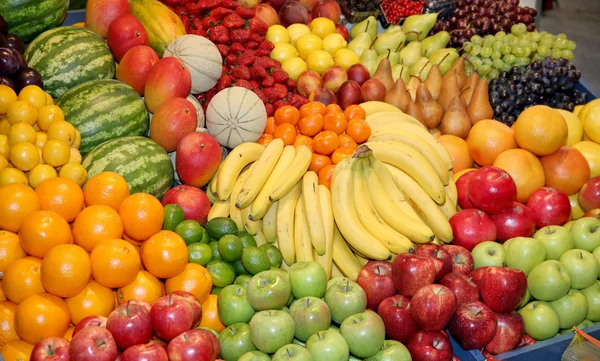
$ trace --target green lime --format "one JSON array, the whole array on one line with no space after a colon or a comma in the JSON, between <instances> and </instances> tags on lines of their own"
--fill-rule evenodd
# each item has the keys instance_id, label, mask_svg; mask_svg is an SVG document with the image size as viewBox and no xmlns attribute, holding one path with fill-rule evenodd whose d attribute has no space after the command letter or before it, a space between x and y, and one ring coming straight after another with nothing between
<instances>
[{"instance_id":1,"label":"green lime","mask_svg":"<svg viewBox=\"0 0 600 361\"><path fill-rule=\"evenodd\" d=\"M257 245L256 241L252 235L245 231L240 231L239 233L238 231L238 236L241 240L244 248L253 246L256 247Z\"/></svg>"},{"instance_id":2,"label":"green lime","mask_svg":"<svg viewBox=\"0 0 600 361\"><path fill-rule=\"evenodd\" d=\"M183 222L185 217L183 209L179 205L175 204L168 204L164 206L164 218L163 225L162 229L165 230L174 231L176 227L179 223Z\"/></svg>"},{"instance_id":3,"label":"green lime","mask_svg":"<svg viewBox=\"0 0 600 361\"><path fill-rule=\"evenodd\" d=\"M220 287L224 287L233 283L235 278L235 270L233 266L226 262L222 260L213 260L208 263L206 267L211 275L214 286Z\"/></svg>"},{"instance_id":4,"label":"green lime","mask_svg":"<svg viewBox=\"0 0 600 361\"><path fill-rule=\"evenodd\" d=\"M282 264L282 256L279 249L272 244L266 243L258 247L262 249L266 252L272 267L280 267Z\"/></svg>"},{"instance_id":5,"label":"green lime","mask_svg":"<svg viewBox=\"0 0 600 361\"><path fill-rule=\"evenodd\" d=\"M189 245L188 244L189 263L195 263L200 265L205 266L213 259L213 252L211 246L205 243L197 242Z\"/></svg>"},{"instance_id":6,"label":"green lime","mask_svg":"<svg viewBox=\"0 0 600 361\"><path fill-rule=\"evenodd\" d=\"M211 294L218 295L219 295L219 294L223 288L224 287L219 287L213 286L212 291L211 289Z\"/></svg>"},{"instance_id":7,"label":"green lime","mask_svg":"<svg viewBox=\"0 0 600 361\"><path fill-rule=\"evenodd\" d=\"M238 233L238 229L235 221L229 218L225 217L216 217L207 222L205 226L208 233L210 237L219 240L225 235L231 234L234 235Z\"/></svg>"},{"instance_id":8,"label":"green lime","mask_svg":"<svg viewBox=\"0 0 600 361\"><path fill-rule=\"evenodd\" d=\"M175 228L175 232L182 237L187 244L198 243L196 242L208 243L208 235L206 231L197 221L193 220L185 220L177 225Z\"/></svg>"},{"instance_id":9,"label":"green lime","mask_svg":"<svg viewBox=\"0 0 600 361\"><path fill-rule=\"evenodd\" d=\"M211 247L213 260L222 260L222 258L219 252L218 247L218 242L216 241L212 241L214 242L210 242L209 245Z\"/></svg>"},{"instance_id":10,"label":"green lime","mask_svg":"<svg viewBox=\"0 0 600 361\"><path fill-rule=\"evenodd\" d=\"M232 235L225 235L219 240L218 245L220 254L222 259L229 262L234 262L240 260L244 248L242 242L238 236Z\"/></svg>"},{"instance_id":11,"label":"green lime","mask_svg":"<svg viewBox=\"0 0 600 361\"><path fill-rule=\"evenodd\" d=\"M251 278L251 276L246 274L242 274L238 276L237 276L234 282L235 284L240 285L246 288L248 287L248 284Z\"/></svg>"},{"instance_id":12,"label":"green lime","mask_svg":"<svg viewBox=\"0 0 600 361\"><path fill-rule=\"evenodd\" d=\"M250 274L254 275L260 272L268 270L272 267L268 256L265 250L258 247L249 247L243 249L242 256L242 263L244 267Z\"/></svg>"},{"instance_id":13,"label":"green lime","mask_svg":"<svg viewBox=\"0 0 600 361\"><path fill-rule=\"evenodd\" d=\"M240 258L240 260L237 261L233 263L232 264L235 270L237 276L238 275L247 275L249 274L247 270L244 268L242 263Z\"/></svg>"}]
</instances>

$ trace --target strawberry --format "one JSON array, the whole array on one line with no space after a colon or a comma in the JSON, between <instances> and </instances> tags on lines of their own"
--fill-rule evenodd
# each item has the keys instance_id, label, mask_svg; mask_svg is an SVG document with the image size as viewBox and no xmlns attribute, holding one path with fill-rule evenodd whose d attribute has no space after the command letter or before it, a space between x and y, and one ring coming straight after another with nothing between
<instances>
[{"instance_id":1,"label":"strawberry","mask_svg":"<svg viewBox=\"0 0 600 361\"><path fill-rule=\"evenodd\" d=\"M223 65L222 68L222 74L229 74L232 67L228 65Z\"/></svg>"},{"instance_id":2,"label":"strawberry","mask_svg":"<svg viewBox=\"0 0 600 361\"><path fill-rule=\"evenodd\" d=\"M250 37L250 40L254 41L258 43L261 43L263 41L263 37L260 35L256 33L252 33Z\"/></svg>"},{"instance_id":3,"label":"strawberry","mask_svg":"<svg viewBox=\"0 0 600 361\"><path fill-rule=\"evenodd\" d=\"M296 89L296 85L297 85L295 81L291 79L289 79L286 81L286 85L289 91L292 92Z\"/></svg>"},{"instance_id":4,"label":"strawberry","mask_svg":"<svg viewBox=\"0 0 600 361\"><path fill-rule=\"evenodd\" d=\"M204 27L202 23L202 19L198 17L194 17L188 20L191 24L191 26L195 29L200 29L204 28ZM183 17L182 20L183 22Z\"/></svg>"},{"instance_id":5,"label":"strawberry","mask_svg":"<svg viewBox=\"0 0 600 361\"><path fill-rule=\"evenodd\" d=\"M242 18L245 19L249 19L255 16L256 12L255 8L248 8L241 6L239 6L235 8L235 12Z\"/></svg>"},{"instance_id":6,"label":"strawberry","mask_svg":"<svg viewBox=\"0 0 600 361\"><path fill-rule=\"evenodd\" d=\"M250 68L250 74L252 78L253 79L261 81L262 80L268 75L267 71L263 68L255 65Z\"/></svg>"},{"instance_id":7,"label":"strawberry","mask_svg":"<svg viewBox=\"0 0 600 361\"><path fill-rule=\"evenodd\" d=\"M230 51L234 53L242 53L246 50L242 44L238 42L232 42L230 46ZM231 39L231 35L230 33L230 37Z\"/></svg>"},{"instance_id":8,"label":"strawberry","mask_svg":"<svg viewBox=\"0 0 600 361\"><path fill-rule=\"evenodd\" d=\"M222 57L225 58L228 54L229 56L230 51L230 47L224 44L218 44L216 45Z\"/></svg>"},{"instance_id":9,"label":"strawberry","mask_svg":"<svg viewBox=\"0 0 600 361\"><path fill-rule=\"evenodd\" d=\"M259 45L259 49L265 49L269 51L272 51L274 48L275 47L274 44L269 41L263 40L265 41L260 42Z\"/></svg>"},{"instance_id":10,"label":"strawberry","mask_svg":"<svg viewBox=\"0 0 600 361\"><path fill-rule=\"evenodd\" d=\"M269 56L271 52L271 51L264 49L256 49L256 55L259 56Z\"/></svg>"},{"instance_id":11,"label":"strawberry","mask_svg":"<svg viewBox=\"0 0 600 361\"><path fill-rule=\"evenodd\" d=\"M256 57L254 64L264 68L267 69L271 68L271 63L267 60L271 60L267 57Z\"/></svg>"},{"instance_id":12,"label":"strawberry","mask_svg":"<svg viewBox=\"0 0 600 361\"><path fill-rule=\"evenodd\" d=\"M249 80L251 79L250 74L248 67L239 65L233 68L233 70L232 74L235 78L245 80Z\"/></svg>"},{"instance_id":13,"label":"strawberry","mask_svg":"<svg viewBox=\"0 0 600 361\"><path fill-rule=\"evenodd\" d=\"M257 49L259 44L256 42L252 41L248 41L244 44L246 48L250 49L255 50Z\"/></svg>"},{"instance_id":14,"label":"strawberry","mask_svg":"<svg viewBox=\"0 0 600 361\"><path fill-rule=\"evenodd\" d=\"M271 103L276 102L279 98L275 89L271 87L267 87L269 88L264 88L263 91L264 94L267 99L267 101Z\"/></svg>"},{"instance_id":15,"label":"strawberry","mask_svg":"<svg viewBox=\"0 0 600 361\"><path fill-rule=\"evenodd\" d=\"M267 102L267 99L262 90L258 89L255 89L254 92L264 104L265 103Z\"/></svg>"},{"instance_id":16,"label":"strawberry","mask_svg":"<svg viewBox=\"0 0 600 361\"><path fill-rule=\"evenodd\" d=\"M298 94L290 94L288 97L289 104L297 108L301 108L300 107L308 102L308 99Z\"/></svg>"},{"instance_id":17,"label":"strawberry","mask_svg":"<svg viewBox=\"0 0 600 361\"><path fill-rule=\"evenodd\" d=\"M272 76L268 75L262 80L261 85L266 88L267 87L273 87L273 86L275 83L275 81Z\"/></svg>"},{"instance_id":18,"label":"strawberry","mask_svg":"<svg viewBox=\"0 0 600 361\"><path fill-rule=\"evenodd\" d=\"M246 43L250 37L250 30L248 29L242 28L244 29L235 29L231 30L231 32L230 37L232 42ZM247 48L246 45L245 48Z\"/></svg>"},{"instance_id":19,"label":"strawberry","mask_svg":"<svg viewBox=\"0 0 600 361\"><path fill-rule=\"evenodd\" d=\"M240 65L249 67L250 66L255 63L255 56L252 54L248 52L244 52L239 55L237 59L237 64Z\"/></svg>"},{"instance_id":20,"label":"strawberry","mask_svg":"<svg viewBox=\"0 0 600 361\"><path fill-rule=\"evenodd\" d=\"M191 34L204 37L207 37L207 33L206 30L202 29L195 29L190 32Z\"/></svg>"},{"instance_id":21,"label":"strawberry","mask_svg":"<svg viewBox=\"0 0 600 361\"><path fill-rule=\"evenodd\" d=\"M199 15L202 9L198 3L191 2L187 2L185 6L187 13L191 15Z\"/></svg>"},{"instance_id":22,"label":"strawberry","mask_svg":"<svg viewBox=\"0 0 600 361\"><path fill-rule=\"evenodd\" d=\"M230 54L225 57L225 63L228 65L232 65L237 63L237 58L235 54Z\"/></svg>"},{"instance_id":23,"label":"strawberry","mask_svg":"<svg viewBox=\"0 0 600 361\"><path fill-rule=\"evenodd\" d=\"M202 0L204 1L199 1L198 4L201 10L211 10L218 7L222 4L223 0Z\"/></svg>"},{"instance_id":24,"label":"strawberry","mask_svg":"<svg viewBox=\"0 0 600 361\"><path fill-rule=\"evenodd\" d=\"M282 84L276 83L273 87L276 91L278 95L279 98L282 99L287 97L289 92L286 86Z\"/></svg>"},{"instance_id":25,"label":"strawberry","mask_svg":"<svg viewBox=\"0 0 600 361\"><path fill-rule=\"evenodd\" d=\"M249 90L253 90L252 89L251 85L247 80L239 79L235 82L235 85L239 87L243 87Z\"/></svg>"},{"instance_id":26,"label":"strawberry","mask_svg":"<svg viewBox=\"0 0 600 361\"><path fill-rule=\"evenodd\" d=\"M231 10L236 10L239 6L237 1L235 0L224 0L221 6Z\"/></svg>"},{"instance_id":27,"label":"strawberry","mask_svg":"<svg viewBox=\"0 0 600 361\"><path fill-rule=\"evenodd\" d=\"M221 25L217 25L209 29L207 33L209 37L210 40L215 43L219 43L226 44L229 40L229 34L227 28Z\"/></svg>"},{"instance_id":28,"label":"strawberry","mask_svg":"<svg viewBox=\"0 0 600 361\"><path fill-rule=\"evenodd\" d=\"M222 22L222 25L229 29L236 29L241 28L245 25L245 21L237 14L235 13L231 13L224 18Z\"/></svg>"},{"instance_id":29,"label":"strawberry","mask_svg":"<svg viewBox=\"0 0 600 361\"><path fill-rule=\"evenodd\" d=\"M266 103L265 106L267 116L269 117L273 116L274 112L274 108L272 104L268 103Z\"/></svg>"},{"instance_id":30,"label":"strawberry","mask_svg":"<svg viewBox=\"0 0 600 361\"><path fill-rule=\"evenodd\" d=\"M220 91L232 85L233 81L233 78L229 75L226 74L221 76L217 83L217 90Z\"/></svg>"},{"instance_id":31,"label":"strawberry","mask_svg":"<svg viewBox=\"0 0 600 361\"><path fill-rule=\"evenodd\" d=\"M284 106L288 105L290 104L286 101L282 99L278 100L273 104L274 109L276 110L281 107Z\"/></svg>"},{"instance_id":32,"label":"strawberry","mask_svg":"<svg viewBox=\"0 0 600 361\"><path fill-rule=\"evenodd\" d=\"M208 29L214 26L219 25L218 21L216 18L209 16L208 16L203 19L202 20L202 27L206 29Z\"/></svg>"},{"instance_id":33,"label":"strawberry","mask_svg":"<svg viewBox=\"0 0 600 361\"><path fill-rule=\"evenodd\" d=\"M259 18L255 16L255 17L251 18L249 22L249 28L251 32L256 33L260 35L265 35L268 29L268 25L262 20Z\"/></svg>"},{"instance_id":34,"label":"strawberry","mask_svg":"<svg viewBox=\"0 0 600 361\"><path fill-rule=\"evenodd\" d=\"M280 69L275 69L271 74L272 77L274 78L275 82L282 84L285 84L289 78L289 77L286 72Z\"/></svg>"},{"instance_id":35,"label":"strawberry","mask_svg":"<svg viewBox=\"0 0 600 361\"><path fill-rule=\"evenodd\" d=\"M221 7L219 7L210 11L210 15L218 20L222 20L228 15L232 13L233 13L233 11L229 9Z\"/></svg>"},{"instance_id":36,"label":"strawberry","mask_svg":"<svg viewBox=\"0 0 600 361\"><path fill-rule=\"evenodd\" d=\"M254 80L250 80L249 82L251 86L253 91L256 90L260 89L260 85L258 81Z\"/></svg>"}]
</instances>

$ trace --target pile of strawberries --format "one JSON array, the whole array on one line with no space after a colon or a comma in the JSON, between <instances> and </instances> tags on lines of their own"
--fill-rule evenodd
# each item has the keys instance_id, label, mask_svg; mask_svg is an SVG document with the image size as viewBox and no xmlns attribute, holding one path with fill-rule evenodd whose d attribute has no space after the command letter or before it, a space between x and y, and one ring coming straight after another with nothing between
<instances>
[{"instance_id":1,"label":"pile of strawberries","mask_svg":"<svg viewBox=\"0 0 600 361\"><path fill-rule=\"evenodd\" d=\"M398 24L400 20L409 16L421 14L423 9L424 4L424 0L383 0L380 2L380 6L387 22L391 24Z\"/></svg>"},{"instance_id":2,"label":"pile of strawberries","mask_svg":"<svg viewBox=\"0 0 600 361\"><path fill-rule=\"evenodd\" d=\"M268 116L272 116L277 108L287 105L298 107L308 102L306 98L296 93L296 83L282 70L279 62L268 57L275 46L264 38L268 28L267 24L255 15L255 9L251 9L240 6L235 0L200 0L196 2L181 0L161 0L181 18L186 28L187 33L206 37L216 45L224 60L222 75L216 86L205 93L196 96L205 109L214 95L225 88L232 86L244 87L254 92L265 104Z\"/></svg>"}]
</instances>

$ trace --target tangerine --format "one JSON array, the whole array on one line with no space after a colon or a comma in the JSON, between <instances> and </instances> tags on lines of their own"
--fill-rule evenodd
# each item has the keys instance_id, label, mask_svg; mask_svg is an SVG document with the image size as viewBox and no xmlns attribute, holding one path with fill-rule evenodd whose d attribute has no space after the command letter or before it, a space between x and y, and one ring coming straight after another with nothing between
<instances>
[{"instance_id":1,"label":"tangerine","mask_svg":"<svg viewBox=\"0 0 600 361\"><path fill-rule=\"evenodd\" d=\"M123 287L134 281L141 267L141 262L139 254L133 245L126 241L121 239L107 239L100 242L96 245L91 253L90 258L92 266L91 270L93 278L100 284L106 287L113 288Z\"/></svg>"},{"instance_id":2,"label":"tangerine","mask_svg":"<svg viewBox=\"0 0 600 361\"><path fill-rule=\"evenodd\" d=\"M309 171L312 171L318 173L320 169L321 169L326 166L332 164L332 160L327 156L317 154L313 154L312 157L311 163L309 167Z\"/></svg>"},{"instance_id":3,"label":"tangerine","mask_svg":"<svg viewBox=\"0 0 600 361\"><path fill-rule=\"evenodd\" d=\"M120 206L119 211L123 224L125 234L136 241L145 241L162 229L164 218L164 208L158 199L152 195L147 193L135 193L124 199Z\"/></svg>"},{"instance_id":4,"label":"tangerine","mask_svg":"<svg viewBox=\"0 0 600 361\"><path fill-rule=\"evenodd\" d=\"M314 151L318 154L325 155L329 155L333 153L335 149L339 148L340 142L338 135L334 132L329 130L324 130L317 134L313 139L313 147Z\"/></svg>"},{"instance_id":5,"label":"tangerine","mask_svg":"<svg viewBox=\"0 0 600 361\"><path fill-rule=\"evenodd\" d=\"M329 111L323 118L323 130L328 131L332 131L336 134L339 135L346 131L348 123L344 114L345 113L334 111Z\"/></svg>"},{"instance_id":6,"label":"tangerine","mask_svg":"<svg viewBox=\"0 0 600 361\"><path fill-rule=\"evenodd\" d=\"M59 214L53 211L47 210L40 210L31 213L24 218L19 234L21 246L26 253L39 258L43 258L48 251L54 247L61 244L68 244L72 242L71 228L65 219Z\"/></svg>"},{"instance_id":7,"label":"tangerine","mask_svg":"<svg viewBox=\"0 0 600 361\"><path fill-rule=\"evenodd\" d=\"M319 113L314 114L310 114L301 118L298 125L299 130L301 134L311 137L319 133L323 129L324 123L324 117Z\"/></svg>"},{"instance_id":8,"label":"tangerine","mask_svg":"<svg viewBox=\"0 0 600 361\"><path fill-rule=\"evenodd\" d=\"M96 174L88 180L83 189L85 204L86 206L97 205L106 205L118 211L120 206L124 199L130 195L129 187L125 179L120 174L113 172L107 171Z\"/></svg>"},{"instance_id":9,"label":"tangerine","mask_svg":"<svg viewBox=\"0 0 600 361\"><path fill-rule=\"evenodd\" d=\"M158 232L142 244L140 252L143 264L146 269L155 276L159 278L170 278L175 276L184 271L185 267L188 262L188 252L186 244L182 237L176 233L168 230L164 230Z\"/></svg>"},{"instance_id":10,"label":"tangerine","mask_svg":"<svg viewBox=\"0 0 600 361\"><path fill-rule=\"evenodd\" d=\"M59 214L68 222L72 222L82 210L84 206L84 195L82 190L75 182L68 178L64 177L55 177L43 181L35 190L40 200L42 210L50 210Z\"/></svg>"},{"instance_id":11,"label":"tangerine","mask_svg":"<svg viewBox=\"0 0 600 361\"><path fill-rule=\"evenodd\" d=\"M338 164L339 163L345 159L352 157L355 151L356 150L350 147L341 147L337 149L336 149L332 155L331 156L331 160L334 165Z\"/></svg>"},{"instance_id":12,"label":"tangerine","mask_svg":"<svg viewBox=\"0 0 600 361\"><path fill-rule=\"evenodd\" d=\"M330 185L334 169L335 169L335 165L328 165L324 167L318 172L319 183L327 187L328 188L330 188Z\"/></svg>"},{"instance_id":13,"label":"tangerine","mask_svg":"<svg viewBox=\"0 0 600 361\"><path fill-rule=\"evenodd\" d=\"M123 224L120 215L111 207L103 205L93 205L82 210L77 216L74 222L72 231L74 242L83 248L86 252L91 252L98 243L106 239L120 239L123 235Z\"/></svg>"},{"instance_id":14,"label":"tangerine","mask_svg":"<svg viewBox=\"0 0 600 361\"><path fill-rule=\"evenodd\" d=\"M285 145L289 145L293 144L295 140L297 135L297 131L293 124L287 123L282 123L277 126L273 134L273 138L279 138L283 140Z\"/></svg>"}]
</instances>

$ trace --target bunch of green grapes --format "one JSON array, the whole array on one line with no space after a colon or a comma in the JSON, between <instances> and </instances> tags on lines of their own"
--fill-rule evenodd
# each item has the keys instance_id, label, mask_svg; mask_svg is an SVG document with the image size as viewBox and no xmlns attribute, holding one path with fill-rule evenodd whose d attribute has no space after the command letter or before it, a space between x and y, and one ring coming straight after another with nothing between
<instances>
[{"instance_id":1,"label":"bunch of green grapes","mask_svg":"<svg viewBox=\"0 0 600 361\"><path fill-rule=\"evenodd\" d=\"M467 60L466 70L468 74L476 70L480 76L491 80L498 78L501 72L509 71L513 66L524 67L537 60L542 60L547 57L558 58L563 58L570 61L573 59L573 51L576 47L575 42L567 39L567 35L562 33L557 35L539 31L527 32L525 24L516 24L511 27L511 32L508 34L502 31L492 35L481 36L475 35L462 47Z\"/></svg>"}]
</instances>

